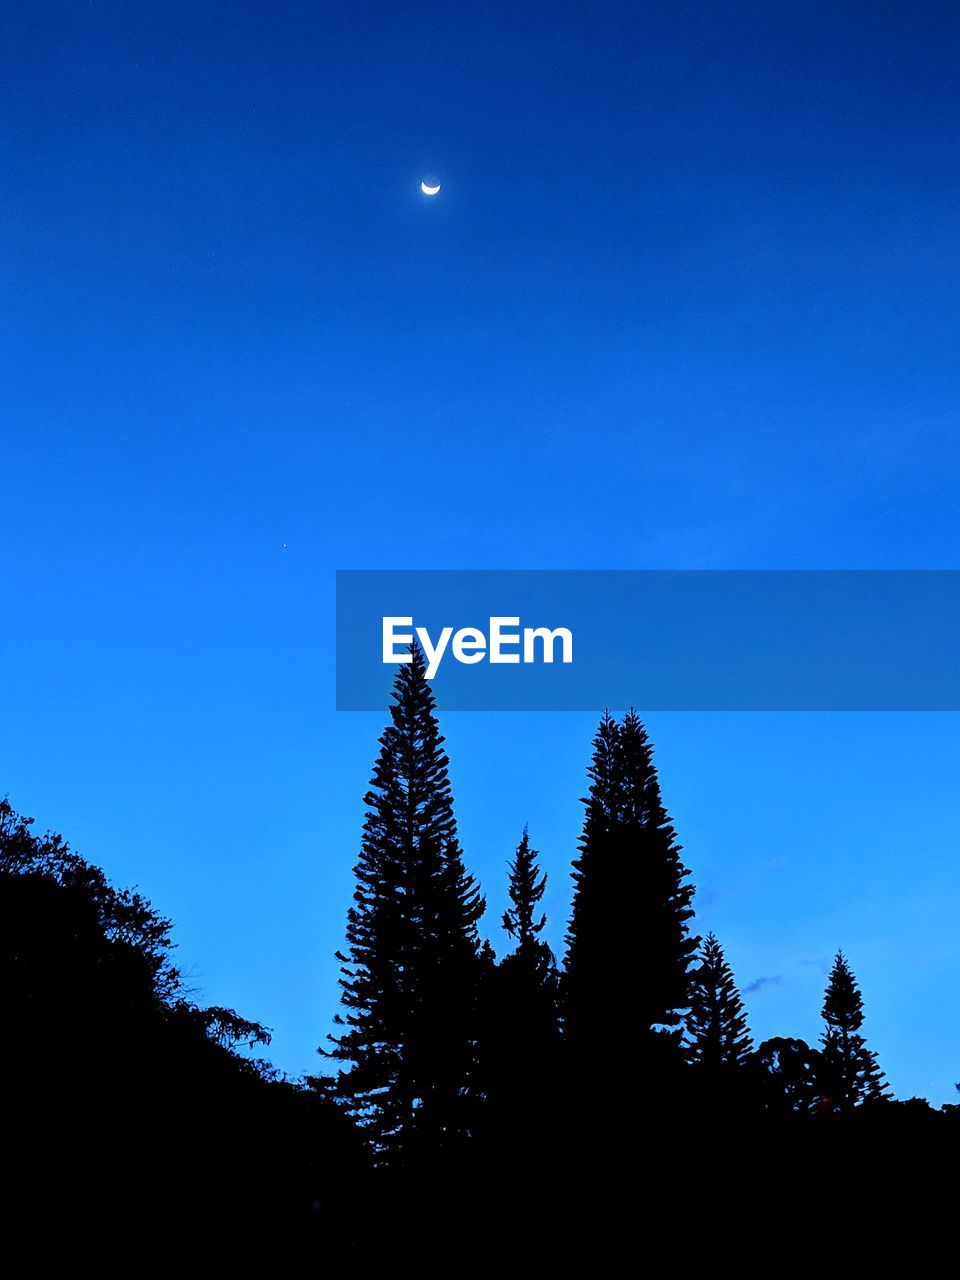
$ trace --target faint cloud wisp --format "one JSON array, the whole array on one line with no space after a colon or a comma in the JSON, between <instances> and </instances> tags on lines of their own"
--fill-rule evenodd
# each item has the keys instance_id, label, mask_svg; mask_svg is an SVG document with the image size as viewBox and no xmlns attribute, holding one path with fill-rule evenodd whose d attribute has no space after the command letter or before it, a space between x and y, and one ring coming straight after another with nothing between
<instances>
[{"instance_id":1,"label":"faint cloud wisp","mask_svg":"<svg viewBox=\"0 0 960 1280\"><path fill-rule=\"evenodd\" d=\"M783 979L782 975L778 975L762 976L754 980L744 987L743 992L746 995L758 992L769 986L778 986L782 985Z\"/></svg>"}]
</instances>

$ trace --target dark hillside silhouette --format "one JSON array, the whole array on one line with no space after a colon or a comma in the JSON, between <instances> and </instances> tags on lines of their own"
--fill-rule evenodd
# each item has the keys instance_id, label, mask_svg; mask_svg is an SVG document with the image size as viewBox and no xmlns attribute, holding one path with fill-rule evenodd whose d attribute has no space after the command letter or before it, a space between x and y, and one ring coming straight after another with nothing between
<instances>
[{"instance_id":1,"label":"dark hillside silhouette","mask_svg":"<svg viewBox=\"0 0 960 1280\"><path fill-rule=\"evenodd\" d=\"M276 1077L265 1064L238 1055L237 1047L268 1044L266 1029L223 1008L198 1008L188 997L170 957L169 925L140 894L112 888L101 871L73 853L59 837L39 837L5 800L0 803L0 995L6 1046L0 1064L5 1167L17 1175L5 1206L18 1221L55 1214L59 1232L79 1222L127 1224L166 1222L169 1233L196 1219L213 1232L243 1222L247 1231L282 1228L289 1236L312 1236L329 1223L344 1172L361 1184L367 1160L348 1123L324 1097Z\"/></svg>"}]
</instances>

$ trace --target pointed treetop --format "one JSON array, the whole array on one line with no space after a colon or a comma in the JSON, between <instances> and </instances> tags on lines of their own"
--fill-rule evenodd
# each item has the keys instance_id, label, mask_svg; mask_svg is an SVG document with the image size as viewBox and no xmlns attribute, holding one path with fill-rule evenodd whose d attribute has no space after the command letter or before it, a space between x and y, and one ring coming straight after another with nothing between
<instances>
[{"instance_id":1,"label":"pointed treetop","mask_svg":"<svg viewBox=\"0 0 960 1280\"><path fill-rule=\"evenodd\" d=\"M857 1032L863 1023L863 1000L855 977L842 950L838 950L830 973L822 1010L822 1015L828 1026L849 1032Z\"/></svg>"},{"instance_id":2,"label":"pointed treetop","mask_svg":"<svg viewBox=\"0 0 960 1280\"><path fill-rule=\"evenodd\" d=\"M422 651L415 645L395 676L389 722L383 732L369 788L352 906L348 910L346 947L341 952L341 1011L328 1055L343 1064L337 1086L368 1133L378 1159L388 1163L422 1144L439 1143L466 1123L464 1107L475 1055L474 1009L481 974L492 958L481 950L476 924L485 907L478 885L465 869L458 841L448 768Z\"/></svg>"},{"instance_id":3,"label":"pointed treetop","mask_svg":"<svg viewBox=\"0 0 960 1280\"><path fill-rule=\"evenodd\" d=\"M547 874L539 872L537 861L538 852L530 847L528 829L525 825L521 839L509 868L509 895L512 906L503 914L503 926L508 935L516 939L520 948L529 945L543 929L547 918L543 913L536 919L536 909L545 892Z\"/></svg>"},{"instance_id":4,"label":"pointed treetop","mask_svg":"<svg viewBox=\"0 0 960 1280\"><path fill-rule=\"evenodd\" d=\"M599 1038L622 1033L625 1010L630 1010L634 1026L669 1043L670 1053L679 1048L678 1024L688 1003L689 965L698 940L690 935L693 889L670 818L663 805L651 743L636 711L630 710L619 723L607 711L595 734L583 828L573 869L574 900L566 938L564 1016L568 1036L592 1056Z\"/></svg>"},{"instance_id":5,"label":"pointed treetop","mask_svg":"<svg viewBox=\"0 0 960 1280\"><path fill-rule=\"evenodd\" d=\"M844 1112L868 1102L877 1102L889 1098L889 1089L875 1055L860 1032L864 1021L863 1000L855 977L842 951L838 951L829 978L824 998L822 1013L826 1025L820 1055L820 1091L823 1102L835 1111Z\"/></svg>"},{"instance_id":6,"label":"pointed treetop","mask_svg":"<svg viewBox=\"0 0 960 1280\"><path fill-rule=\"evenodd\" d=\"M690 1061L708 1071L717 1072L744 1066L752 1050L752 1040L747 1026L746 1013L731 969L716 937L711 931L703 941L699 958L700 962L691 975L690 1009L686 1020Z\"/></svg>"}]
</instances>

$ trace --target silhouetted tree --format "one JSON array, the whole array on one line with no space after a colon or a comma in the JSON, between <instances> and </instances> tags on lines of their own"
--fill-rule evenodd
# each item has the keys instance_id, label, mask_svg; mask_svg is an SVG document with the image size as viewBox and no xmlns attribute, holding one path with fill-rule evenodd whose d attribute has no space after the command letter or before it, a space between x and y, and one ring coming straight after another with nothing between
<instances>
[{"instance_id":1,"label":"silhouetted tree","mask_svg":"<svg viewBox=\"0 0 960 1280\"><path fill-rule=\"evenodd\" d=\"M270 1042L266 1028L223 1007L199 1008L190 999L170 959L170 925L142 895L113 887L100 869L84 861L58 836L35 834L29 821L0 799L0 1007L8 1052L0 1054L0 1113L5 1157L16 1178L7 1179L5 1211L22 1225L34 1215L49 1228L51 1179L63 1179L70 1192L58 1198L57 1227L94 1239L108 1204L112 1223L152 1227L155 1240L176 1227L178 1218L205 1222L215 1238L237 1239L260 1226L298 1232L334 1226L349 1241L351 1204L341 1190L344 1179L363 1185L366 1157L357 1131L334 1104L282 1078L266 1064L236 1052Z\"/></svg>"},{"instance_id":2,"label":"silhouetted tree","mask_svg":"<svg viewBox=\"0 0 960 1280\"><path fill-rule=\"evenodd\" d=\"M475 1054L477 998L481 967L476 923L485 906L473 878L465 872L458 843L446 760L421 650L415 646L409 662L401 665L395 681L390 725L384 730L369 792L353 905L347 916L347 955L340 954L343 1013L336 1020L342 1031L330 1037L335 1047L328 1055L347 1065L339 1075L341 1090L355 1115L362 1121L382 1163L397 1166L430 1158L455 1145L463 1133Z\"/></svg>"},{"instance_id":3,"label":"silhouetted tree","mask_svg":"<svg viewBox=\"0 0 960 1280\"><path fill-rule=\"evenodd\" d=\"M619 725L608 713L601 721L595 739L580 852L574 863L575 891L565 959L564 1022L566 1034L580 1065L603 1059L609 1064L653 1065L654 1060L678 1061L679 1051L681 1014L688 1004L688 966L698 940L689 936L693 892L671 822L663 806L651 745L639 717L631 710Z\"/></svg>"},{"instance_id":4,"label":"silhouetted tree","mask_svg":"<svg viewBox=\"0 0 960 1280\"><path fill-rule=\"evenodd\" d=\"M537 909L546 889L546 876L539 871L536 851L531 848L526 828L509 867L509 907L502 917L503 927L516 945L488 975L485 1006L484 1081L488 1105L485 1123L519 1140L521 1132L529 1135L546 1119L558 1045L557 976L552 950L541 936L547 917Z\"/></svg>"},{"instance_id":5,"label":"silhouetted tree","mask_svg":"<svg viewBox=\"0 0 960 1280\"><path fill-rule=\"evenodd\" d=\"M751 1064L755 1075L758 1097L761 1108L768 1116L779 1118L809 1116L816 1105L819 1054L802 1040L795 1038L774 1037L761 1043L755 1053Z\"/></svg>"},{"instance_id":6,"label":"silhouetted tree","mask_svg":"<svg viewBox=\"0 0 960 1280\"><path fill-rule=\"evenodd\" d=\"M883 1073L860 1031L864 1020L862 996L855 978L842 952L838 951L827 985L822 1012L827 1027L821 1038L819 1069L819 1087L824 1105L835 1111L846 1112L864 1103L888 1099L889 1093Z\"/></svg>"},{"instance_id":7,"label":"silhouetted tree","mask_svg":"<svg viewBox=\"0 0 960 1280\"><path fill-rule=\"evenodd\" d=\"M691 974L690 1007L686 1022L689 1060L704 1077L717 1078L745 1067L752 1053L752 1041L748 1030L745 1010L730 967L715 935L711 931L704 940L697 965Z\"/></svg>"},{"instance_id":8,"label":"silhouetted tree","mask_svg":"<svg viewBox=\"0 0 960 1280\"><path fill-rule=\"evenodd\" d=\"M539 939L547 920L544 913L536 919L538 906L546 889L546 874L538 872L537 851L530 847L528 830L525 828L509 869L509 882L508 893L511 905L505 912L502 919L504 930L517 943L509 958L516 962L515 967L523 966L531 977L531 982L542 988L549 983L553 966L553 955L548 945Z\"/></svg>"}]
</instances>

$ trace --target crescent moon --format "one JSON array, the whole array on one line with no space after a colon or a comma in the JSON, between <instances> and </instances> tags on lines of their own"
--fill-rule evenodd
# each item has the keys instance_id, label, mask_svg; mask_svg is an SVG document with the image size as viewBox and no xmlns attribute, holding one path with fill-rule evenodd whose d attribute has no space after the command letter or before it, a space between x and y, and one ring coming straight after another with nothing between
<instances>
[{"instance_id":1,"label":"crescent moon","mask_svg":"<svg viewBox=\"0 0 960 1280\"><path fill-rule=\"evenodd\" d=\"M425 181L421 181L420 187L423 194L430 196L436 195L441 190L441 185L439 182L435 185L431 186Z\"/></svg>"}]
</instances>

